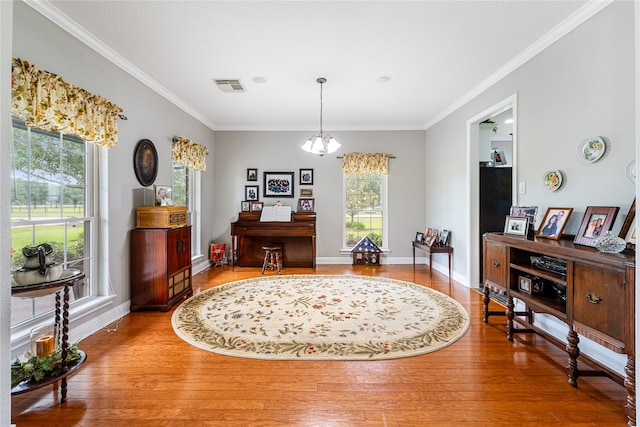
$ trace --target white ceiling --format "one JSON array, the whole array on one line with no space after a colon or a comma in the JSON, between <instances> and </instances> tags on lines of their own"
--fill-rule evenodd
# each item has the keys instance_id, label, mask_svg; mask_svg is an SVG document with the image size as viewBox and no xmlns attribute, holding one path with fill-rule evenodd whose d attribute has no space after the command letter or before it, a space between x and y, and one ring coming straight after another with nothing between
<instances>
[{"instance_id":1,"label":"white ceiling","mask_svg":"<svg viewBox=\"0 0 640 427\"><path fill-rule=\"evenodd\" d=\"M485 87L524 58L578 24L593 3L582 1L171 1L51 1L43 5L27 0L30 5L82 35L93 46L208 126L217 130L314 130L319 127L320 87L315 78L327 77L324 87L324 129L328 132L335 130L423 129L480 88ZM212 81L221 78L239 78L247 90L243 93L222 93ZM391 77L387 83L376 83L379 76ZM267 80L262 85L253 81L257 76Z\"/></svg>"}]
</instances>

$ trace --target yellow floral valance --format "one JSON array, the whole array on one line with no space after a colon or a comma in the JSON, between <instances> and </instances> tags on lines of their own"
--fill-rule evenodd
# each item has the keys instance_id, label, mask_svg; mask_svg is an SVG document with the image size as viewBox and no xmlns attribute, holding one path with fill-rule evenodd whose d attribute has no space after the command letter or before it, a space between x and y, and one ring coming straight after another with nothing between
<instances>
[{"instance_id":1,"label":"yellow floral valance","mask_svg":"<svg viewBox=\"0 0 640 427\"><path fill-rule=\"evenodd\" d=\"M12 58L12 115L25 122L26 126L44 130L76 135L85 141L110 148L117 144L118 138L117 121L121 108L105 99L64 81L57 75L41 70L25 61L18 58Z\"/></svg>"},{"instance_id":2,"label":"yellow floral valance","mask_svg":"<svg viewBox=\"0 0 640 427\"><path fill-rule=\"evenodd\" d=\"M207 148L183 136L178 136L173 139L172 158L173 161L184 166L197 170L204 171L206 170L206 162Z\"/></svg>"},{"instance_id":3,"label":"yellow floral valance","mask_svg":"<svg viewBox=\"0 0 640 427\"><path fill-rule=\"evenodd\" d=\"M365 174L378 173L389 174L389 160L392 156L390 154L380 153L361 153L355 152L353 153L348 153L343 156L342 167L342 171L347 174L356 174L361 175Z\"/></svg>"}]
</instances>

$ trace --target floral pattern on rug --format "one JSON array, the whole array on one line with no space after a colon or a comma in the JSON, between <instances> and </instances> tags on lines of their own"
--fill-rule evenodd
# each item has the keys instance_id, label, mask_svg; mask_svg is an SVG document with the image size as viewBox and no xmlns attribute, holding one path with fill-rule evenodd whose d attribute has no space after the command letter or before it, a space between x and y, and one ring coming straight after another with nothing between
<instances>
[{"instance_id":1,"label":"floral pattern on rug","mask_svg":"<svg viewBox=\"0 0 640 427\"><path fill-rule=\"evenodd\" d=\"M364 276L282 275L249 279L217 286L192 297L177 308L172 317L173 326L178 336L194 346L217 353L233 356L266 359L369 360L405 357L431 352L449 345L464 335L469 326L469 315L458 302L439 292L421 285L385 278Z\"/></svg>"}]
</instances>

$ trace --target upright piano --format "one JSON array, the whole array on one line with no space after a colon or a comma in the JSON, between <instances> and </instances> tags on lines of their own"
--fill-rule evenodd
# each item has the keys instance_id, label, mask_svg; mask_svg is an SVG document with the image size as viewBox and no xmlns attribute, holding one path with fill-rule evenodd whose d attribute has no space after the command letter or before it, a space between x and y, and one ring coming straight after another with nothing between
<instances>
[{"instance_id":1,"label":"upright piano","mask_svg":"<svg viewBox=\"0 0 640 427\"><path fill-rule=\"evenodd\" d=\"M291 222L271 221L265 222L260 220L261 212L239 212L237 221L231 223L231 254L232 270L235 266L246 267L259 267L263 266L264 256L263 245L273 243L281 243L284 248L283 254L284 262L284 267L304 267L316 269L316 213L291 213Z\"/></svg>"}]
</instances>

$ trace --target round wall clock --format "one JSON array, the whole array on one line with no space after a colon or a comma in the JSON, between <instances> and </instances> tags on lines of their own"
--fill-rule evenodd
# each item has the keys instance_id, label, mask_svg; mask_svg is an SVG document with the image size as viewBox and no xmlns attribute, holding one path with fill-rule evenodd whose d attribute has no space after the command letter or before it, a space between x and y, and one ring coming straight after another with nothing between
<instances>
[{"instance_id":1,"label":"round wall clock","mask_svg":"<svg viewBox=\"0 0 640 427\"><path fill-rule=\"evenodd\" d=\"M144 139L138 142L134 150L133 163L135 174L139 182L144 186L149 186L154 183L157 175L158 163L158 157L156 149L152 141Z\"/></svg>"}]
</instances>

